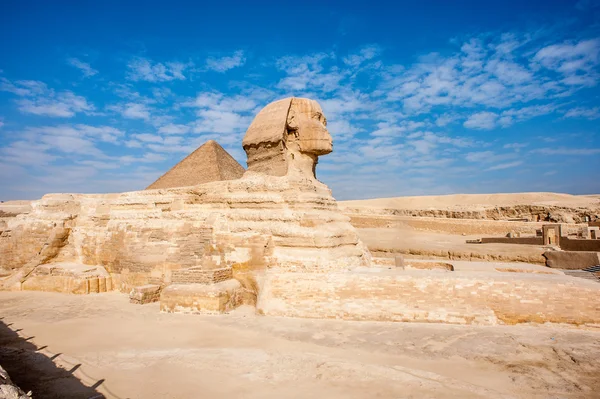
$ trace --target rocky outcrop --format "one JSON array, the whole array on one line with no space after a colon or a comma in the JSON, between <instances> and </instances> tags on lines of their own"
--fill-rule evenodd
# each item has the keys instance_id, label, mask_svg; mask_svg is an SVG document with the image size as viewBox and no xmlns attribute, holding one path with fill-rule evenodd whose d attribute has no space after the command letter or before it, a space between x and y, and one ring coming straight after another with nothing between
<instances>
[{"instance_id":1,"label":"rocky outcrop","mask_svg":"<svg viewBox=\"0 0 600 399\"><path fill-rule=\"evenodd\" d=\"M26 394L17 386L12 382L7 372L0 366L0 399L31 399L31 394Z\"/></svg>"},{"instance_id":2,"label":"rocky outcrop","mask_svg":"<svg viewBox=\"0 0 600 399\"><path fill-rule=\"evenodd\" d=\"M600 207L588 208L563 207L559 206L543 205L525 205L501 206L472 210L440 209L407 209L348 207L342 204L341 206L344 213L350 215L383 215L406 216L465 219L509 220L511 219L526 219L530 221L543 221L559 223L582 223L586 221L586 217L590 220L594 220L600 218Z\"/></svg>"}]
</instances>

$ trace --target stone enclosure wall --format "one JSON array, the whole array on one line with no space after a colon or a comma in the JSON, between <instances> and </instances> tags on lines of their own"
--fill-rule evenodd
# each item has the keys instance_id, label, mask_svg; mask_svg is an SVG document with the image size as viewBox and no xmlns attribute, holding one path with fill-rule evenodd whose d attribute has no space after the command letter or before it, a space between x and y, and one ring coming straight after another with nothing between
<instances>
[{"instance_id":1,"label":"stone enclosure wall","mask_svg":"<svg viewBox=\"0 0 600 399\"><path fill-rule=\"evenodd\" d=\"M572 239L568 237L560 237L560 248L565 251L591 251L600 252L600 239Z\"/></svg>"},{"instance_id":2,"label":"stone enclosure wall","mask_svg":"<svg viewBox=\"0 0 600 399\"><path fill-rule=\"evenodd\" d=\"M543 237L484 237L480 239L480 243L502 243L511 244L532 245L543 245Z\"/></svg>"},{"instance_id":3,"label":"stone enclosure wall","mask_svg":"<svg viewBox=\"0 0 600 399\"><path fill-rule=\"evenodd\" d=\"M502 273L464 273L458 272L444 273L428 271L381 271L380 273L366 272L331 273L326 275L308 274L297 275L288 273L270 274L265 277L258 305L259 312L269 315L314 318L331 318L353 320L370 320L416 322L436 322L466 324L512 324L528 322L542 323L546 322L580 324L600 322L600 303L597 299L600 292L600 284L590 281L563 276Z\"/></svg>"}]
</instances>

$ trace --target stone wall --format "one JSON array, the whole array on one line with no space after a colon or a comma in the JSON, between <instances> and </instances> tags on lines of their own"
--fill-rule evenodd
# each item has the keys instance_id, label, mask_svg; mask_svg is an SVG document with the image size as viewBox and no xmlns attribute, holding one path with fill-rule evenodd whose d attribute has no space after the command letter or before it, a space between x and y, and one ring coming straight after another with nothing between
<instances>
[{"instance_id":1,"label":"stone wall","mask_svg":"<svg viewBox=\"0 0 600 399\"><path fill-rule=\"evenodd\" d=\"M324 275L312 274L269 273L264 279L258 303L258 311L266 315L317 318L332 318L354 320L396 321L409 322L436 322L466 324L511 324L531 322L540 323L545 322L579 324L600 322L600 284L586 280L563 276L525 273L483 273L383 270L376 273L372 271L362 272L332 273Z\"/></svg>"},{"instance_id":2,"label":"stone wall","mask_svg":"<svg viewBox=\"0 0 600 399\"><path fill-rule=\"evenodd\" d=\"M551 268L573 270L580 270L592 266L600 265L600 252L580 251L565 251L561 250L559 251L546 251L543 255L546 259L546 265Z\"/></svg>"},{"instance_id":3,"label":"stone wall","mask_svg":"<svg viewBox=\"0 0 600 399\"><path fill-rule=\"evenodd\" d=\"M564 236L560 238L560 248L565 251L591 251L600 252L600 239L574 239Z\"/></svg>"},{"instance_id":4,"label":"stone wall","mask_svg":"<svg viewBox=\"0 0 600 399\"><path fill-rule=\"evenodd\" d=\"M342 202L341 205L343 212L347 214L369 214L442 218L467 219L506 220L526 219L532 222L541 221L560 223L584 223L591 215L594 217L600 215L600 207L594 207L589 209L574 207L567 207L547 205L528 205L496 206L479 209L469 209L465 210L455 209L409 209L375 208L368 206L361 207L356 204L352 205Z\"/></svg>"},{"instance_id":5,"label":"stone wall","mask_svg":"<svg viewBox=\"0 0 600 399\"><path fill-rule=\"evenodd\" d=\"M511 244L532 245L543 245L543 237L484 237L480 239L480 243L500 243Z\"/></svg>"}]
</instances>

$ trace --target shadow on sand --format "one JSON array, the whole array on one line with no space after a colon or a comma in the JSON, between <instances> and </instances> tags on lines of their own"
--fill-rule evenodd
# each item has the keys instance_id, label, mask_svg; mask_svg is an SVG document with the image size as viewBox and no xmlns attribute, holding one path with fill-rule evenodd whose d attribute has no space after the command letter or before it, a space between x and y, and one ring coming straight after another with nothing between
<instances>
[{"instance_id":1,"label":"shadow on sand","mask_svg":"<svg viewBox=\"0 0 600 399\"><path fill-rule=\"evenodd\" d=\"M80 379L72 374L80 368L82 364L75 364L71 365L67 361L62 361L62 365L70 365L66 368L59 367L55 362L62 354L47 355L41 352L46 351L47 346L37 346L32 341L35 337L22 334L23 330L11 323L7 323L0 317L0 364L7 372L13 382L26 392L32 391L32 397L36 399L45 398L83 398L87 399L118 398L113 395L106 396L96 390L104 383L104 379L96 380L79 371L79 374L89 381L91 386L84 385Z\"/></svg>"}]
</instances>

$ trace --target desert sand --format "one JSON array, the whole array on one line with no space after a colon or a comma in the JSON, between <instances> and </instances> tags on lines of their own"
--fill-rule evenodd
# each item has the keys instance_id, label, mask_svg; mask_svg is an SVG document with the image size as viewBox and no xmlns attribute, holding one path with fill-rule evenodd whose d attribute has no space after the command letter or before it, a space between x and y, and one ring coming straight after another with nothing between
<instances>
[{"instance_id":1,"label":"desert sand","mask_svg":"<svg viewBox=\"0 0 600 399\"><path fill-rule=\"evenodd\" d=\"M140 306L127 303L127 295L115 293L80 296L38 292L0 292L1 333L0 338L0 360L16 383L26 391L31 389L36 397L78 398L104 395L108 398L169 397L189 397L302 398L314 396L333 398L393 397L478 398L591 398L600 388L597 371L600 366L600 329L582 329L557 326L463 326L439 324L368 322L348 322L333 320L313 320L256 316L246 308L240 308L228 315L214 316L200 315L192 316L158 313L158 303Z\"/></svg>"}]
</instances>

